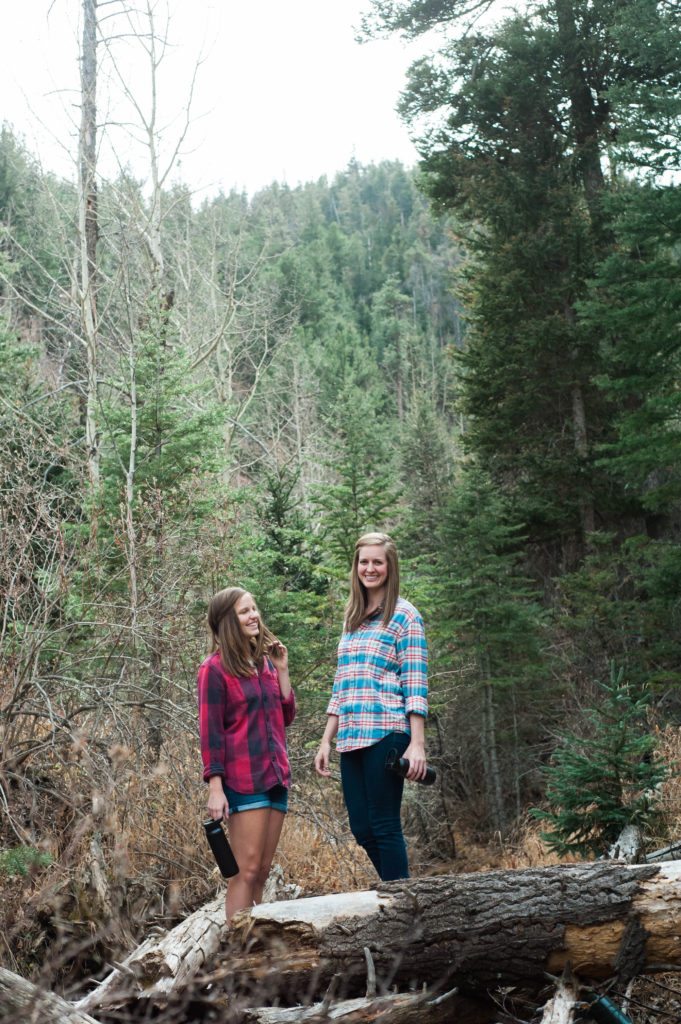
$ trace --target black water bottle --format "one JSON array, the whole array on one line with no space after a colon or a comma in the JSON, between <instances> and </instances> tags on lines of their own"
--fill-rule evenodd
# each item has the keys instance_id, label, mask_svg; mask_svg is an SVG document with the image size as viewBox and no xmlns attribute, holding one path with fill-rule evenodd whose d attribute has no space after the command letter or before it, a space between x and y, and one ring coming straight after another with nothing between
<instances>
[{"instance_id":1,"label":"black water bottle","mask_svg":"<svg viewBox=\"0 0 681 1024\"><path fill-rule=\"evenodd\" d=\"M222 876L228 878L238 874L239 868L224 831L220 820L211 819L202 823L206 832L206 836Z\"/></svg>"},{"instance_id":2,"label":"black water bottle","mask_svg":"<svg viewBox=\"0 0 681 1024\"><path fill-rule=\"evenodd\" d=\"M386 768L404 778L409 770L409 760L403 757L398 757L396 748L389 752L386 762ZM436 769L427 766L425 776L416 780L408 780L411 781L416 781L420 784L427 785L432 785L436 780Z\"/></svg>"}]
</instances>

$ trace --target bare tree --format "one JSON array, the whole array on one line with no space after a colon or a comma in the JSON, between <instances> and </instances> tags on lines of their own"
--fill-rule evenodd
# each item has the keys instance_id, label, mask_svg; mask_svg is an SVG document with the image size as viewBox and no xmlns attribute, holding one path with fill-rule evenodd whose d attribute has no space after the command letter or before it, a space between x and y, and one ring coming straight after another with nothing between
<instances>
[{"instance_id":1,"label":"bare tree","mask_svg":"<svg viewBox=\"0 0 681 1024\"><path fill-rule=\"evenodd\" d=\"M85 420L87 461L91 492L94 498L99 487L99 439L97 425L98 385L97 250L98 226L96 169L97 154L97 0L82 0L83 28L80 64L81 114L79 135L78 182L78 213L80 264L80 281L79 300L86 357L86 409Z\"/></svg>"}]
</instances>

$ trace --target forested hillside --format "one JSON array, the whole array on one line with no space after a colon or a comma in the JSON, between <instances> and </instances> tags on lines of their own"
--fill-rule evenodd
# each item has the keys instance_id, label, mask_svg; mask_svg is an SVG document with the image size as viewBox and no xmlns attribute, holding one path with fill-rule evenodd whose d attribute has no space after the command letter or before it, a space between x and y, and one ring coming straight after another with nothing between
<instances>
[{"instance_id":1,"label":"forested hillside","mask_svg":"<svg viewBox=\"0 0 681 1024\"><path fill-rule=\"evenodd\" d=\"M428 750L441 780L432 794L406 803L415 864L455 868L462 834L482 848L512 843L537 807L559 853L601 854L627 820L635 820L659 846L678 834L681 805L671 763L681 717L681 439L680 426L681 192L677 184L681 139L681 14L662 0L544 0L530 12L463 33L455 4L373 2L366 33L435 31L443 51L415 65L401 106L423 147L421 168L351 163L333 179L195 201L189 189L159 178L63 181L45 172L9 125L0 134L1 768L0 884L9 893L4 927L25 974L67 937L76 953L53 963L53 973L75 984L154 921L168 924L206 897L213 884L199 829L204 803L196 731L195 672L207 649L205 608L211 593L234 582L257 594L265 619L289 647L300 713L291 738L294 779L287 872L312 892L363 881L329 795L313 779L312 755L322 729L354 540L369 528L394 534L404 561L403 593L423 611L429 640L432 690Z\"/></svg>"}]
</instances>

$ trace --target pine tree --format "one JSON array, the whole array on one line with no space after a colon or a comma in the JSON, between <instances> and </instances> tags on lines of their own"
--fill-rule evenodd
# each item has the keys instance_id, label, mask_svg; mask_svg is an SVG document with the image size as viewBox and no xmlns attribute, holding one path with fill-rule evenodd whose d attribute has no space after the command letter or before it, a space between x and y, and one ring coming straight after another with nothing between
<instances>
[{"instance_id":1,"label":"pine tree","mask_svg":"<svg viewBox=\"0 0 681 1024\"><path fill-rule=\"evenodd\" d=\"M617 246L599 266L587 296L580 306L581 320L600 333L604 364L597 383L618 409L615 417L616 437L599 445L600 461L614 480L637 497L648 518L648 528L655 533L660 517L674 508L681 494L681 439L678 428L681 399L678 384L681 362L680 352L681 286L679 246L681 242L681 192L676 186L637 185L632 183L611 199Z\"/></svg>"},{"instance_id":2,"label":"pine tree","mask_svg":"<svg viewBox=\"0 0 681 1024\"><path fill-rule=\"evenodd\" d=\"M522 806L523 780L532 764L526 761L547 696L544 680L546 669L542 652L542 615L533 586L523 573L521 559L522 527L508 501L501 496L493 482L477 468L469 467L452 495L438 535L439 548L431 578L433 612L438 623L432 630L440 668L456 666L460 681L458 695L446 689L439 696L446 706L454 696L462 706L474 706L478 729L477 757L482 765L486 796L485 818L495 829L503 829ZM448 742L457 747L455 710Z\"/></svg>"},{"instance_id":3,"label":"pine tree","mask_svg":"<svg viewBox=\"0 0 681 1024\"><path fill-rule=\"evenodd\" d=\"M347 569L352 562L355 543L360 534L372 531L385 531L395 510L398 495L390 450L371 404L371 400L361 388L350 386L343 392L335 418L335 437L330 443L333 454L327 464L333 475L331 482L317 488L314 501L321 514L321 535L337 566Z\"/></svg>"},{"instance_id":4,"label":"pine tree","mask_svg":"<svg viewBox=\"0 0 681 1024\"><path fill-rule=\"evenodd\" d=\"M612 420L623 407L624 392L596 386L611 373L598 316L579 318L579 304L587 295L589 278L614 249L613 212L606 200L613 186L604 174L604 157L640 162L659 170L669 165L678 146L680 115L678 98L680 18L677 10L657 0L596 1L587 5L571 0L544 0L529 13L461 33L461 23L471 12L464 4L373 1L365 32L398 32L411 37L437 27L445 38L437 58L422 58L413 65L400 109L409 123L428 126L421 136L424 186L441 208L456 211L473 222L467 246L473 254L468 297L471 324L462 363L461 383L470 449L520 509L531 543L550 553L549 572L574 563L586 552L594 529L635 520L641 513L639 497L620 476L609 475L601 456L615 440ZM663 143L654 130L663 125Z\"/></svg>"},{"instance_id":5,"label":"pine tree","mask_svg":"<svg viewBox=\"0 0 681 1024\"><path fill-rule=\"evenodd\" d=\"M669 773L669 768L655 756L656 741L646 717L650 696L644 691L636 694L626 681L624 667L616 668L613 662L609 683L600 684L601 701L586 713L586 734L567 732L562 735L551 764L545 771L547 785L546 798L552 810L534 810L535 817L550 824L551 829L541 835L549 846L560 854L571 853L602 855L617 838L626 825L635 825L645 829L654 820L660 785Z\"/></svg>"}]
</instances>

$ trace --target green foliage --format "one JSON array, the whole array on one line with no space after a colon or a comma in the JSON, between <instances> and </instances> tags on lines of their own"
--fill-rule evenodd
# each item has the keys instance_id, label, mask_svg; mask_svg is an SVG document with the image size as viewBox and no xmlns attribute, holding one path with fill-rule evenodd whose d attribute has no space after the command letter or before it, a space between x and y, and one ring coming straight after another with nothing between
<instances>
[{"instance_id":1,"label":"green foliage","mask_svg":"<svg viewBox=\"0 0 681 1024\"><path fill-rule=\"evenodd\" d=\"M257 544L258 556L258 579L253 581L260 594L258 599L267 614L267 620L272 629L284 639L290 650L291 666L297 680L303 683L313 675L317 666L329 658L334 637L329 605L329 577L323 566L323 548L312 532L309 520L303 512L299 486L300 474L283 468L266 475L264 501L259 517L263 533Z\"/></svg>"},{"instance_id":2,"label":"green foliage","mask_svg":"<svg viewBox=\"0 0 681 1024\"><path fill-rule=\"evenodd\" d=\"M681 273L681 191L677 186L630 185L611 199L617 244L610 256L601 263L590 287L589 297L580 306L583 321L600 334L604 365L597 383L617 407L615 438L600 444L600 462L628 493L636 496L647 513L664 513L674 508L681 496L681 436L678 427L681 404L678 381L681 370Z\"/></svg>"},{"instance_id":3,"label":"green foliage","mask_svg":"<svg viewBox=\"0 0 681 1024\"><path fill-rule=\"evenodd\" d=\"M450 495L451 479L456 454L455 441L448 436L447 428L427 394L414 401L402 429L400 449L402 483L405 505L402 528L405 554L423 558L425 552L432 552L437 546L437 537L443 513Z\"/></svg>"},{"instance_id":4,"label":"green foliage","mask_svg":"<svg viewBox=\"0 0 681 1024\"><path fill-rule=\"evenodd\" d=\"M0 876L26 876L31 870L47 867L52 863L53 858L48 852L39 850L29 846L19 846L0 851Z\"/></svg>"},{"instance_id":5,"label":"green foliage","mask_svg":"<svg viewBox=\"0 0 681 1024\"><path fill-rule=\"evenodd\" d=\"M425 606L433 647L434 676L454 674L459 679L460 701L466 707L475 707L480 747L470 756L479 759L488 800L479 810L487 821L498 829L506 826L522 799L522 779L531 773L540 721L548 705L550 692L546 684L547 665L543 652L544 617L531 582L522 571L522 526L513 509L486 474L473 466L466 467L445 509L438 535L439 543L429 572L431 595ZM445 707L453 696L449 688L439 694L435 686L434 703L442 702Z\"/></svg>"},{"instance_id":6,"label":"green foliage","mask_svg":"<svg viewBox=\"0 0 681 1024\"><path fill-rule=\"evenodd\" d=\"M346 569L351 565L356 540L363 533L379 529L389 520L397 501L397 490L394 483L395 476L387 442L382 440L380 427L371 404L371 400L361 389L352 387L345 391L336 419L337 437L331 444L333 455L328 464L336 480L316 489L315 502L321 513L321 531L327 547L337 565Z\"/></svg>"},{"instance_id":7,"label":"green foliage","mask_svg":"<svg viewBox=\"0 0 681 1024\"><path fill-rule=\"evenodd\" d=\"M646 717L650 697L645 691L636 693L626 681L624 667L617 669L613 663L609 682L600 684L600 702L585 714L586 734L564 733L550 765L545 771L547 786L546 798L552 810L534 810L535 817L550 824L552 828L542 836L557 853L604 854L626 825L649 826L654 819L659 787L671 770L655 756L656 741Z\"/></svg>"},{"instance_id":8,"label":"green foliage","mask_svg":"<svg viewBox=\"0 0 681 1024\"><path fill-rule=\"evenodd\" d=\"M362 346L357 334L348 331L338 337L333 353L327 359L329 392L326 396L329 437L326 464L331 479L314 489L314 503L320 514L321 535L336 566L346 570L351 563L356 540L362 533L379 529L388 521L397 501L397 488L395 484L394 456L389 443L390 429L386 420L386 392L374 359Z\"/></svg>"},{"instance_id":9,"label":"green foliage","mask_svg":"<svg viewBox=\"0 0 681 1024\"><path fill-rule=\"evenodd\" d=\"M615 5L603 0L588 5L546 0L529 12L456 35L451 28L470 14L465 4L375 0L368 28L413 35L437 27L446 35L439 54L415 62L401 104L403 116L421 132L425 188L441 208L458 212L477 223L467 242L474 259L469 268L468 306L471 325L460 363L462 406L469 419L466 440L470 450L514 501L527 526L528 542L555 551L550 573L579 556L597 522L608 525L641 514L641 498L656 488L650 475L669 476L668 448L673 444L675 335L674 260L642 267L621 251L617 271L612 267L614 210L606 200L618 180L608 181L602 171L605 156L662 167L678 145L681 111L678 101L680 18L668 5L649 0L631 0ZM619 308L622 321L631 308L630 345L620 346L614 322ZM588 316L578 315L594 273L600 284ZM660 389L651 378L660 362L665 362L666 382ZM651 441L637 452L637 440L652 425ZM633 489L623 468L637 471L641 483ZM609 324L612 352L602 345L604 323ZM634 331L653 357L634 349ZM654 386L641 401L639 384L643 379ZM614 291L613 271L621 281L619 297Z\"/></svg>"},{"instance_id":10,"label":"green foliage","mask_svg":"<svg viewBox=\"0 0 681 1024\"><path fill-rule=\"evenodd\" d=\"M59 292L62 287L68 291L71 252L62 253L64 240L68 238L76 208L74 186L42 172L38 163L8 126L4 123L0 128L0 295L8 294L7 283L11 282L17 290L23 315L35 317L37 311L47 313L49 318L43 326L45 334L56 341L62 339L73 326L65 320Z\"/></svg>"},{"instance_id":11,"label":"green foliage","mask_svg":"<svg viewBox=\"0 0 681 1024\"><path fill-rule=\"evenodd\" d=\"M681 616L681 550L675 541L654 540L642 535L632 536L622 543L611 534L593 534L591 552L576 571L564 574L557 583L553 614L553 630L561 639L561 656L564 676L585 682L606 672L611 661L627 665L627 677L633 687L646 686L671 708L678 708Z\"/></svg>"},{"instance_id":12,"label":"green foliage","mask_svg":"<svg viewBox=\"0 0 681 1024\"><path fill-rule=\"evenodd\" d=\"M466 648L474 657L484 679L492 679L501 687L516 677L524 677L529 684L528 663L538 657L538 629L541 617L533 588L521 569L522 524L517 521L508 502L484 473L472 467L466 469L450 500L441 525L437 591L441 617L451 630L457 646Z\"/></svg>"}]
</instances>

